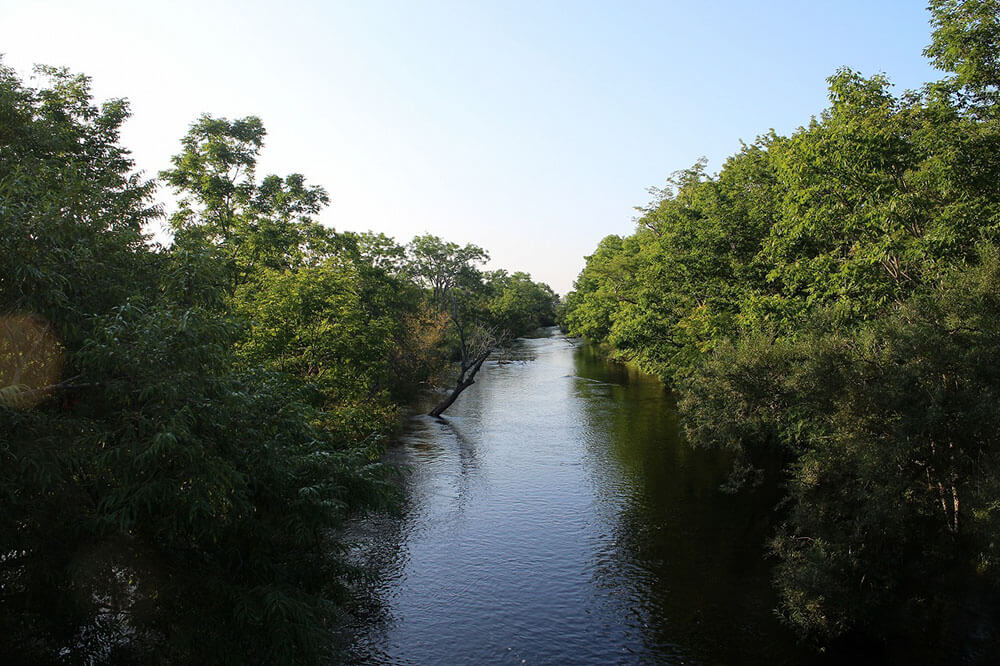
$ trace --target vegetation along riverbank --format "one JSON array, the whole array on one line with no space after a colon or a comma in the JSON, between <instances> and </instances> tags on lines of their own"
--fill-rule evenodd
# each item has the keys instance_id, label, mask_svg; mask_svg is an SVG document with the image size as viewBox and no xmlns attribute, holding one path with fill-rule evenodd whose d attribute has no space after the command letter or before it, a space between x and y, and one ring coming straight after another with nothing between
<instances>
[{"instance_id":1,"label":"vegetation along riverbank","mask_svg":"<svg viewBox=\"0 0 1000 666\"><path fill-rule=\"evenodd\" d=\"M829 76L829 105L793 132L760 135L711 173L706 159L673 174L638 215L634 233L600 240L565 299L526 273L494 268L485 249L423 233L401 242L383 233L337 231L320 221L332 197L303 176L258 173L266 132L259 117L199 116L154 178L140 172L119 135L131 112L125 99L95 101L89 77L42 66L31 81L0 61L0 663L310 664L336 662L344 653L353 594L364 587L343 528L406 502L383 445L403 428L405 410L447 378L404 452L444 475L458 469L461 513L425 478L427 531L396 529L399 553L416 533L415 569L442 584L406 598L436 623L441 589L460 579L449 601L477 616L445 627L456 638L415 637L489 657L530 646L554 664L575 661L560 639L576 631L577 658L599 663L622 655L730 660L751 649L775 606L785 624L767 630L776 655L897 654L988 664L1000 640L1000 0L930 0L931 40L924 53L941 77L915 90L895 91L888 76L841 69ZM424 168L430 144L449 144L439 161L480 173L476 214L503 198L519 202L492 220L530 218L538 238L504 228L520 244L569 243L576 219L559 228L506 175L566 176L551 192L579 192L598 163L623 167L619 152L572 153L584 136L613 136L613 124L571 94L578 78L601 90L601 103L624 98L641 83L622 74L637 68L603 37L569 44L581 53L606 43L607 62L571 75L573 52L520 15L508 28L537 27L538 48L498 31L513 57L477 32L500 24L494 15L456 30L449 21L430 20L519 65L507 75L443 48L449 81L438 91L412 56L436 41L427 35L405 58L382 47L417 30L350 29L330 18L340 36L382 34L373 62L403 73L396 84L375 82L350 48L330 60L389 110L428 105L399 123L425 142L397 160L398 129L361 105L354 114L372 171ZM518 341L526 363L486 363L497 348L554 323L650 374L620 377L579 340ZM741 598L753 610L730 645L701 630L728 600L745 559ZM513 90L553 93L550 107L494 87L540 73L546 78ZM432 112L436 99L481 102L481 117ZM483 382L502 379L507 411L484 409ZM546 154L500 158L492 133ZM736 500L722 493L747 493L739 529L718 529ZM412 654L410 644L380 645L376 631L366 654ZM508 473L481 474L476 496L461 485L476 469ZM492 600L503 596L506 625L494 627ZM474 535L442 547L429 534ZM685 505L704 520L685 534ZM714 471L735 461L720 493ZM449 122L470 134L445 140ZM494 431L486 414L506 420Z\"/></svg>"},{"instance_id":2,"label":"vegetation along riverbank","mask_svg":"<svg viewBox=\"0 0 1000 666\"><path fill-rule=\"evenodd\" d=\"M255 166L266 133L259 119L198 118L160 179L180 198L166 246L151 242L148 226L160 217L155 181L137 175L117 133L129 110L123 99L94 104L87 77L42 67L47 86L29 88L9 68L0 69L0 513L0 649L6 663L310 663L326 655L350 571L344 566L336 530L345 519L390 502L393 489L378 459L384 437L397 425L397 408L451 360L553 321L555 294L523 273L483 272L486 251L423 235L404 246L381 234L336 233L313 219L329 201L326 191L298 175L257 177Z\"/></svg>"},{"instance_id":3,"label":"vegetation along riverbank","mask_svg":"<svg viewBox=\"0 0 1000 666\"><path fill-rule=\"evenodd\" d=\"M944 75L919 90L893 94L888 77L841 69L828 79L830 106L789 136L767 133L731 157L716 175L707 174L702 163L676 173L641 214L632 236L607 236L590 256L560 314L566 331L611 345L615 353L656 374L677 391L686 436L696 446L732 448L739 455L730 486L753 485L769 475L785 484L781 521L770 540L783 617L818 644L857 634L876 638L939 641L995 632L998 573L1000 462L1000 112L1000 19L996 2L948 2L931 2L933 36L925 54Z\"/></svg>"}]
</instances>

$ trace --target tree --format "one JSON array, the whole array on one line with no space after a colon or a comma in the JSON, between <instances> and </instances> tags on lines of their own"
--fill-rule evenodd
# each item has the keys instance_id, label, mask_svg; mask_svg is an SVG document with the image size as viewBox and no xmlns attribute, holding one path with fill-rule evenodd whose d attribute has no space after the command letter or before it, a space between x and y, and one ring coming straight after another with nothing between
<instances>
[{"instance_id":1,"label":"tree","mask_svg":"<svg viewBox=\"0 0 1000 666\"><path fill-rule=\"evenodd\" d=\"M0 318L0 383L0 567L0 631L6 638L1 649L14 661L54 661L58 651L84 639L86 628L100 636L100 603L74 577L74 559L103 538L90 485L93 478L91 463L99 443L92 438L92 420L77 410L88 409L104 377L87 375L78 353L93 335L95 318L108 315L128 299L156 291L156 282L141 228L157 215L150 200L153 185L134 174L128 152L118 145L118 129L129 113L124 100L112 100L97 108L90 99L90 80L62 69L40 67L35 70L49 85L38 90L23 85L13 70L0 66Z\"/></svg>"},{"instance_id":2,"label":"tree","mask_svg":"<svg viewBox=\"0 0 1000 666\"><path fill-rule=\"evenodd\" d=\"M661 377L676 391L688 439L699 445L729 448L736 457L730 488L770 480L787 490L772 548L779 561L774 575L785 617L803 633L825 643L850 633L942 637L942 631L968 637L955 608L975 606L986 624L1000 621L980 600L1000 594L995 568L997 468L995 340L1000 166L997 103L1000 9L994 0L934 0L930 5L934 34L926 55L953 76L918 91L894 95L888 78L841 69L829 78L830 106L790 136L765 135L728 160L718 174L708 176L700 164L674 175L641 212L633 235L602 240L567 297L562 321L571 333L586 335Z\"/></svg>"},{"instance_id":3,"label":"tree","mask_svg":"<svg viewBox=\"0 0 1000 666\"><path fill-rule=\"evenodd\" d=\"M754 337L722 345L710 358L704 370L683 385L682 410L691 442L712 447L726 442L740 453L744 463L760 467L775 459L771 447L780 446L788 463L789 512L772 545L780 561L775 575L786 617L812 637L825 642L860 626L885 637L906 632L913 623L928 632L955 631L952 607L963 590L985 583L998 587L996 494L1000 488L1000 443L997 438L1000 391L997 352L1000 347L1000 261L996 247L983 247L977 265L952 269L940 285L924 289L879 319L855 330L830 330L830 317L820 317L794 341Z\"/></svg>"},{"instance_id":4,"label":"tree","mask_svg":"<svg viewBox=\"0 0 1000 666\"><path fill-rule=\"evenodd\" d=\"M481 274L476 266L484 264L489 260L489 255L485 250L473 244L462 246L445 241L434 235L427 234L415 237L407 246L407 273L420 285L430 290L432 304L447 311L453 304L451 297L455 289L468 291L477 289L481 283Z\"/></svg>"},{"instance_id":5,"label":"tree","mask_svg":"<svg viewBox=\"0 0 1000 666\"><path fill-rule=\"evenodd\" d=\"M250 279L255 271L269 268L278 270L319 261L330 252L334 239L330 232L312 219L329 203L329 196L322 187L307 185L301 173L283 177L268 175L258 183L256 179L256 162L266 132L260 120L252 116L236 120L218 119L206 114L193 124L182 142L183 151L172 158L173 168L161 172L161 178L181 196L179 209L169 219L175 234L175 244L181 248L207 242L221 249L229 264L232 291Z\"/></svg>"},{"instance_id":6,"label":"tree","mask_svg":"<svg viewBox=\"0 0 1000 666\"><path fill-rule=\"evenodd\" d=\"M488 255L483 249L471 244L461 247L432 235L416 236L407 247L407 273L429 291L429 306L445 314L448 318L459 363L459 374L449 395L428 413L437 418L455 401L460 393L475 383L475 377L490 354L504 339L502 333L484 324L482 301L486 292L483 276L476 265L488 261Z\"/></svg>"},{"instance_id":7,"label":"tree","mask_svg":"<svg viewBox=\"0 0 1000 666\"><path fill-rule=\"evenodd\" d=\"M118 131L128 107L119 99L94 107L87 78L47 68L48 87L26 88L11 70L0 68L0 276L0 626L2 659L15 663L104 662L310 663L329 655L333 647L330 632L348 573L335 529L357 512L383 505L389 494L380 469L361 445L322 425L330 418L315 405L314 389L294 376L240 360L233 349L244 339L243 324L232 314L232 285L217 264L241 250L222 237L252 218L207 220L221 232L162 252L147 246L142 230L159 213L150 201L153 185L134 174L127 151L118 144Z\"/></svg>"},{"instance_id":8,"label":"tree","mask_svg":"<svg viewBox=\"0 0 1000 666\"><path fill-rule=\"evenodd\" d=\"M931 23L934 28L931 43L923 52L938 69L954 73L954 78L948 82L949 86L964 93L981 111L986 111L1000 100L1000 54L997 49L1000 39L1000 3L995 0L931 0L928 7L932 15Z\"/></svg>"},{"instance_id":9,"label":"tree","mask_svg":"<svg viewBox=\"0 0 1000 666\"><path fill-rule=\"evenodd\" d=\"M394 403L410 393L413 385L426 379L431 367L426 357L438 351L421 348L422 343L413 339L425 332L414 326L419 310L419 292L402 278L390 275L352 251L331 256L316 266L305 266L293 271L265 271L254 283L243 286L235 295L236 310L250 323L244 340L236 346L240 356L251 366L261 366L292 375L317 390L317 406L325 410L327 428L339 432L344 440L375 442L395 426L397 411Z\"/></svg>"},{"instance_id":10,"label":"tree","mask_svg":"<svg viewBox=\"0 0 1000 666\"><path fill-rule=\"evenodd\" d=\"M515 337L544 326L554 325L554 309L558 298L548 285L534 282L529 274L522 272L508 274L504 269L485 274L485 279L489 289L492 294L487 305L490 316L495 325L511 332Z\"/></svg>"}]
</instances>

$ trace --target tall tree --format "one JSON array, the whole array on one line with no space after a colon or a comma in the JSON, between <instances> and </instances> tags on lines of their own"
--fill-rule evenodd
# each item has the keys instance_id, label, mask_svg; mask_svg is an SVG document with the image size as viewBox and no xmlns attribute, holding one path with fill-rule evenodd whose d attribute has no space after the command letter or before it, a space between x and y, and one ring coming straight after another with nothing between
<instances>
[{"instance_id":1,"label":"tall tree","mask_svg":"<svg viewBox=\"0 0 1000 666\"><path fill-rule=\"evenodd\" d=\"M380 504L387 496L378 465L341 433L320 426L328 416L311 406L313 389L290 375L239 361L233 350L244 330L229 312L231 282L215 280L216 250L233 250L224 237L227 221L219 217L220 238L158 253L147 246L141 229L158 215L150 200L153 185L134 173L127 151L118 144L118 131L128 112L125 103L116 99L97 108L91 100L88 79L61 70L43 69L49 84L39 90L24 86L10 69L0 68L0 359L0 635L0 661L12 663L310 663L330 655L330 631L347 572L334 530L357 511ZM250 218L236 219L230 233Z\"/></svg>"},{"instance_id":2,"label":"tall tree","mask_svg":"<svg viewBox=\"0 0 1000 666\"><path fill-rule=\"evenodd\" d=\"M996 48L1000 41L1000 3L996 0L931 0L929 7L932 16L931 23L934 28L931 44L924 51L936 68L955 74L949 83L983 111L995 106L1000 99L1000 55Z\"/></svg>"},{"instance_id":3,"label":"tall tree","mask_svg":"<svg viewBox=\"0 0 1000 666\"><path fill-rule=\"evenodd\" d=\"M256 176L256 163L266 133L260 119L251 116L233 121L205 114L193 124L182 142L182 151L172 158L173 168L161 172L161 178L181 196L179 208L170 218L176 244L182 248L205 241L220 248L230 265L232 290L247 281L255 271L267 268L280 269L316 262L327 256L334 241L330 232L313 219L329 202L329 196L321 186L307 185L301 173L286 176L268 175L258 182Z\"/></svg>"},{"instance_id":4,"label":"tall tree","mask_svg":"<svg viewBox=\"0 0 1000 666\"><path fill-rule=\"evenodd\" d=\"M887 78L841 69L830 77L830 106L790 136L763 136L728 160L716 176L695 167L677 174L642 212L633 235L602 240L567 299L561 322L571 331L610 344L617 354L657 373L678 392L685 427L692 443L729 448L737 454L732 485L749 485L762 478L780 479L788 491L773 548L783 615L805 634L826 642L856 630L885 637L970 635L960 618L973 607L983 625L1000 626L989 600L1000 594L995 551L999 459L994 400L1000 386L995 372L997 267L996 246L1000 238L1000 126L997 122L1000 5L994 0L934 0L930 4L934 34L926 55L952 76L918 91L895 95Z\"/></svg>"},{"instance_id":5,"label":"tall tree","mask_svg":"<svg viewBox=\"0 0 1000 666\"><path fill-rule=\"evenodd\" d=\"M475 378L491 352L505 340L504 333L484 323L482 303L486 290L482 273L477 266L488 261L488 254L481 248L472 244L461 246L428 234L414 238L407 247L408 262L406 271L419 283L429 290L429 306L446 314L457 350L459 371L452 391L428 413L437 418L451 406L461 393L475 383Z\"/></svg>"}]
</instances>

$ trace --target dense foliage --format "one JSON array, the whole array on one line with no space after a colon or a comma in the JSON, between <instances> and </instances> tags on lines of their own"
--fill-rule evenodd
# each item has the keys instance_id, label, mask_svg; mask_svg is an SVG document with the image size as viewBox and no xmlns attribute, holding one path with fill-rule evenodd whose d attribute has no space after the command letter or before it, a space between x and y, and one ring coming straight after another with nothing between
<instances>
[{"instance_id":1,"label":"dense foliage","mask_svg":"<svg viewBox=\"0 0 1000 666\"><path fill-rule=\"evenodd\" d=\"M857 630L885 638L906 632L934 637L983 627L963 622L972 608L986 618L984 598L1000 589L997 512L1000 502L999 373L1000 115L997 105L1000 4L994 0L935 0L930 4L934 34L926 55L950 76L919 91L893 95L888 79L843 69L830 78L830 107L788 137L771 133L744 147L711 176L703 163L673 175L654 202L642 210L634 235L606 237L591 256L562 308L561 321L569 331L608 344L614 353L658 374L677 391L688 435L696 445L730 447L738 457L733 480L738 485L780 472L788 489L783 521L772 543L783 615L807 635L824 642Z\"/></svg>"},{"instance_id":2,"label":"dense foliage","mask_svg":"<svg viewBox=\"0 0 1000 666\"><path fill-rule=\"evenodd\" d=\"M259 119L198 118L162 179L181 196L169 248L153 246L143 231L161 215L153 200L156 183L137 175L117 133L129 110L121 99L94 106L87 78L43 67L46 87L29 88L8 68L0 67L0 631L3 663L313 663L335 650L331 636L351 577L338 529L348 518L391 501L391 485L377 458L380 443L396 423L399 406L455 355L454 329L431 286L419 279L421 258L383 235L336 233L314 220L329 196L300 175L256 177L255 166L265 133ZM524 274L463 272L473 324L497 326L515 336L552 318L555 296Z\"/></svg>"}]
</instances>

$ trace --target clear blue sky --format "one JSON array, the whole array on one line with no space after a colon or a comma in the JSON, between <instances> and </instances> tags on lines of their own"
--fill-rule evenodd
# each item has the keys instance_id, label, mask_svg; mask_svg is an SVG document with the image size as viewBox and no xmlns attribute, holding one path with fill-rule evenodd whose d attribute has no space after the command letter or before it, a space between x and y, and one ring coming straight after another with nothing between
<instances>
[{"instance_id":1,"label":"clear blue sky","mask_svg":"<svg viewBox=\"0 0 1000 666\"><path fill-rule=\"evenodd\" d=\"M97 97L127 97L134 114L122 136L141 168L151 175L167 165L188 125L203 111L218 116L260 115L269 133L260 172L300 172L328 189L334 202L321 219L340 230L379 230L404 241L426 231L460 243L473 242L491 251L494 266L526 271L564 294L598 241L607 234L632 232L633 207L648 202L647 187L661 185L669 173L706 156L713 172L739 145L772 128L788 134L826 106L826 77L844 64L868 74L885 72L901 91L938 77L920 54L930 35L924 3L914 0L732 2L405 1L303 2L137 2L0 0L0 50L7 64L27 75L33 63L64 65L93 77Z\"/></svg>"}]
</instances>

